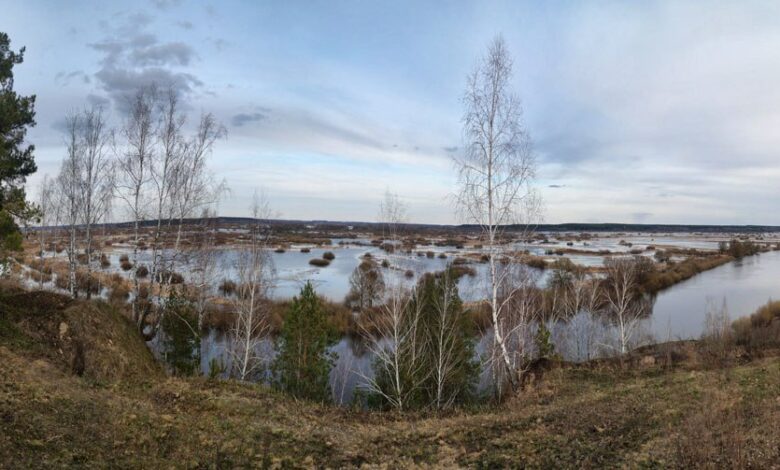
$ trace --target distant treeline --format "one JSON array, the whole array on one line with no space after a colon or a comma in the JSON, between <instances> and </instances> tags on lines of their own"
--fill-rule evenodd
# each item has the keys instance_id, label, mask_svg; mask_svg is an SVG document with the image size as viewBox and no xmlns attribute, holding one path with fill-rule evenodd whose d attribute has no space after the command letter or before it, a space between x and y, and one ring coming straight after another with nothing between
<instances>
[{"instance_id":1,"label":"distant treeline","mask_svg":"<svg viewBox=\"0 0 780 470\"><path fill-rule=\"evenodd\" d=\"M535 232L630 232L653 233L757 233L780 232L780 226L758 225L692 225L670 224L635 224L613 223L566 223L562 224L542 224L531 227ZM344 230L348 228L369 230L382 228L382 224L373 222L332 221L320 220L293 220L273 219L265 222L270 225L280 227L291 227L312 226L322 230ZM399 224L400 229L423 231L429 230L458 232L463 231L467 232L480 230L479 226L466 224L457 225L416 224ZM253 219L249 217L218 217L214 219L218 225L240 225L252 223ZM98 224L116 228L128 228L132 226L132 222L119 222L115 223ZM518 225L508 226L509 231L526 231L529 227ZM184 224L190 225L202 222L200 218L184 219ZM141 226L152 227L158 224L156 220L141 221Z\"/></svg>"}]
</instances>

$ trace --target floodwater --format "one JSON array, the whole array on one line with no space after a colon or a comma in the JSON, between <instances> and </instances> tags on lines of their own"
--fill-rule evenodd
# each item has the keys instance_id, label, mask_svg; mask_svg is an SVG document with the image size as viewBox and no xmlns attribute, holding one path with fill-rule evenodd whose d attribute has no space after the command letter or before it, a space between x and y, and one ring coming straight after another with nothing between
<instances>
[{"instance_id":1,"label":"floodwater","mask_svg":"<svg viewBox=\"0 0 780 470\"><path fill-rule=\"evenodd\" d=\"M422 274L441 271L456 258L468 252L453 247L420 246L410 254L399 253L389 254L375 246L351 245L326 247L308 247L309 253L301 252L301 246L294 246L284 253L269 251L275 273L270 296L277 299L289 299L298 294L305 283L310 281L319 295L329 300L337 302L343 301L350 289L350 276L368 253L381 266L382 261L387 260L390 266L380 268L386 285L403 284L410 288ZM462 299L469 301L484 298L488 264L474 261L468 264L474 271L474 275L465 275L459 281L459 288ZM240 252L234 249L219 250L218 264L221 273L215 281L215 287L224 279L238 280L236 266ZM129 254L129 250L119 248L109 254L111 265L107 271L130 275L121 271L119 259L122 254ZM325 252L331 252L336 256L327 267L316 267L309 264L309 260L321 258ZM139 251L139 264L148 264L151 260L151 250ZM546 273L535 269L540 285L546 281ZM187 277L189 269L185 264L181 264L175 269ZM413 277L406 277L406 271L412 271ZM434 253L432 258L426 256L427 251Z\"/></svg>"},{"instance_id":2,"label":"floodwater","mask_svg":"<svg viewBox=\"0 0 780 470\"><path fill-rule=\"evenodd\" d=\"M732 320L750 314L771 299L780 299L780 251L774 251L738 260L699 274L690 279L675 285L659 294L654 305L651 329L657 340L698 338L702 333L707 311L720 308L724 302Z\"/></svg>"},{"instance_id":3,"label":"floodwater","mask_svg":"<svg viewBox=\"0 0 780 470\"><path fill-rule=\"evenodd\" d=\"M698 338L703 332L707 309L719 308L725 303L732 319L749 314L772 298L780 298L780 252L775 251L745 258L702 273L660 293L656 299L652 315L645 323L635 346L643 342ZM610 327L581 313L567 324L553 329L553 339L559 351L569 360L581 360L609 353ZM334 402L344 404L351 401L355 393L373 374L371 369L372 355L358 342L343 337L331 350L339 355L330 377ZM329 267L316 270L320 277L318 287L323 292L337 295L348 287L348 276L360 260L359 256L369 250L379 258L381 251L372 248L361 247L334 250L338 258ZM230 360L226 351L230 344L229 337L212 331L202 338L201 369L207 374L212 358L229 367ZM278 271L292 270L296 263L322 255L313 249L311 253L305 254L287 252L277 257L281 263ZM413 256L391 256L396 264L402 260L410 266L420 262L426 270L441 269L448 260L422 258ZM478 339L477 354L484 354L490 341L489 335ZM464 277L460 283L477 283L483 268L475 278ZM262 346L267 352L273 349L269 343ZM487 372L483 370L482 383L486 380Z\"/></svg>"}]
</instances>

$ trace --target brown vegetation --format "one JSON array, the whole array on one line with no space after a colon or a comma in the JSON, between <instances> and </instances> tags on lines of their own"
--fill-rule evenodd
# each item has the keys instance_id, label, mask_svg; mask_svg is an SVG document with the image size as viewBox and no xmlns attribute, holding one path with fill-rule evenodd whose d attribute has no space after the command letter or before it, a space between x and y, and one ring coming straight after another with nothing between
<instances>
[{"instance_id":1,"label":"brown vegetation","mask_svg":"<svg viewBox=\"0 0 780 470\"><path fill-rule=\"evenodd\" d=\"M676 263L668 261L662 267L655 267L648 274L642 283L643 291L650 293L658 292L690 278L701 272L709 270L727 263L734 260L731 256L714 254L715 255L689 257L683 261Z\"/></svg>"}]
</instances>

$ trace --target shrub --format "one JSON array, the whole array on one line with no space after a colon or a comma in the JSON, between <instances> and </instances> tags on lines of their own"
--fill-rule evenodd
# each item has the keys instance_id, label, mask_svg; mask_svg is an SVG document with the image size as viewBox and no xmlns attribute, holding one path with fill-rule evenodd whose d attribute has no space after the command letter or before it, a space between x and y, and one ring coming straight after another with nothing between
<instances>
[{"instance_id":1,"label":"shrub","mask_svg":"<svg viewBox=\"0 0 780 470\"><path fill-rule=\"evenodd\" d=\"M454 265L449 268L452 276L456 279L460 278L467 275L473 278L476 274L476 270L472 267L463 265Z\"/></svg>"},{"instance_id":2,"label":"shrub","mask_svg":"<svg viewBox=\"0 0 780 470\"><path fill-rule=\"evenodd\" d=\"M448 256L444 253L440 253L438 256L439 259L446 259L447 257Z\"/></svg>"},{"instance_id":3,"label":"shrub","mask_svg":"<svg viewBox=\"0 0 780 470\"><path fill-rule=\"evenodd\" d=\"M385 287L383 276L377 265L372 259L362 261L354 270L349 279L350 289L348 302L352 308L361 310L372 307L374 303L382 299Z\"/></svg>"},{"instance_id":4,"label":"shrub","mask_svg":"<svg viewBox=\"0 0 780 470\"><path fill-rule=\"evenodd\" d=\"M300 251L302 253L310 253L310 248L304 247L306 248L301 248Z\"/></svg>"},{"instance_id":5,"label":"shrub","mask_svg":"<svg viewBox=\"0 0 780 470\"><path fill-rule=\"evenodd\" d=\"M331 261L335 259L335 254L332 252L328 251L324 253L323 252L322 258L325 260Z\"/></svg>"},{"instance_id":6,"label":"shrub","mask_svg":"<svg viewBox=\"0 0 780 470\"><path fill-rule=\"evenodd\" d=\"M42 283L51 282L52 278L52 274L35 270L30 270L26 273L28 277L37 283L44 282Z\"/></svg>"},{"instance_id":7,"label":"shrub","mask_svg":"<svg viewBox=\"0 0 780 470\"><path fill-rule=\"evenodd\" d=\"M100 286L99 282L97 278L83 271L76 271L76 285L78 290L84 292L92 294L96 294L100 292Z\"/></svg>"},{"instance_id":8,"label":"shrub","mask_svg":"<svg viewBox=\"0 0 780 470\"><path fill-rule=\"evenodd\" d=\"M111 264L109 257L105 254L103 252L100 257L100 265L102 269L108 268Z\"/></svg>"},{"instance_id":9,"label":"shrub","mask_svg":"<svg viewBox=\"0 0 780 470\"><path fill-rule=\"evenodd\" d=\"M226 296L233 295L237 290L237 285L235 281L228 279L224 279L220 284L218 289L222 294Z\"/></svg>"},{"instance_id":10,"label":"shrub","mask_svg":"<svg viewBox=\"0 0 780 470\"><path fill-rule=\"evenodd\" d=\"M329 260L320 258L314 258L309 261L310 265L318 267L325 267L329 266L330 262Z\"/></svg>"},{"instance_id":11,"label":"shrub","mask_svg":"<svg viewBox=\"0 0 780 470\"><path fill-rule=\"evenodd\" d=\"M382 267L384 268L388 268L390 265L388 260L386 259L384 259L381 264Z\"/></svg>"},{"instance_id":12,"label":"shrub","mask_svg":"<svg viewBox=\"0 0 780 470\"><path fill-rule=\"evenodd\" d=\"M69 289L69 280L67 271L59 271L56 273L55 284L57 288L64 289Z\"/></svg>"},{"instance_id":13,"label":"shrub","mask_svg":"<svg viewBox=\"0 0 780 470\"><path fill-rule=\"evenodd\" d=\"M720 367L724 366L731 358L733 351L734 339L733 339L731 323L725 301L719 310L712 305L708 307L705 318L704 330L702 334L701 341L703 348L704 358L712 365Z\"/></svg>"},{"instance_id":14,"label":"shrub","mask_svg":"<svg viewBox=\"0 0 780 470\"><path fill-rule=\"evenodd\" d=\"M274 250L274 252L278 254L282 254L285 253L285 249L280 247Z\"/></svg>"},{"instance_id":15,"label":"shrub","mask_svg":"<svg viewBox=\"0 0 780 470\"><path fill-rule=\"evenodd\" d=\"M762 246L749 240L745 241L741 241L737 239L734 239L729 242L719 242L719 251L723 254L727 254L737 259L739 259L748 256L754 255L763 251Z\"/></svg>"},{"instance_id":16,"label":"shrub","mask_svg":"<svg viewBox=\"0 0 780 470\"><path fill-rule=\"evenodd\" d=\"M143 265L141 265L136 269L135 273L136 277L140 278L144 278L148 276L149 275L149 271L147 267Z\"/></svg>"},{"instance_id":17,"label":"shrub","mask_svg":"<svg viewBox=\"0 0 780 470\"><path fill-rule=\"evenodd\" d=\"M161 283L167 283L173 285L178 285L184 283L184 277L180 273L163 270L159 272L158 271L156 280Z\"/></svg>"},{"instance_id":18,"label":"shrub","mask_svg":"<svg viewBox=\"0 0 780 470\"><path fill-rule=\"evenodd\" d=\"M524 258L523 262L528 266L534 268L543 270L547 268L547 262L544 258L536 256L529 256Z\"/></svg>"},{"instance_id":19,"label":"shrub","mask_svg":"<svg viewBox=\"0 0 780 470\"><path fill-rule=\"evenodd\" d=\"M756 351L763 348L780 346L780 301L770 301L749 316L738 319L732 325L734 332L736 343L751 351Z\"/></svg>"},{"instance_id":20,"label":"shrub","mask_svg":"<svg viewBox=\"0 0 780 470\"><path fill-rule=\"evenodd\" d=\"M123 271L129 271L131 268L132 270L133 265L129 260L125 259L125 260L120 261L120 266Z\"/></svg>"},{"instance_id":21,"label":"shrub","mask_svg":"<svg viewBox=\"0 0 780 470\"><path fill-rule=\"evenodd\" d=\"M109 294L109 301L119 304L123 303L129 298L130 289L126 286L122 284L118 284L113 286Z\"/></svg>"},{"instance_id":22,"label":"shrub","mask_svg":"<svg viewBox=\"0 0 780 470\"><path fill-rule=\"evenodd\" d=\"M30 261L29 266L33 269L45 274L52 274L53 271L51 265L39 259L34 259Z\"/></svg>"},{"instance_id":23,"label":"shrub","mask_svg":"<svg viewBox=\"0 0 780 470\"><path fill-rule=\"evenodd\" d=\"M415 274L413 270L409 269L410 270L406 270L404 274L406 278L410 279L414 277Z\"/></svg>"},{"instance_id":24,"label":"shrub","mask_svg":"<svg viewBox=\"0 0 780 470\"><path fill-rule=\"evenodd\" d=\"M121 254L119 258L120 263L123 262L127 262L129 261L129 257L128 254Z\"/></svg>"},{"instance_id":25,"label":"shrub","mask_svg":"<svg viewBox=\"0 0 780 470\"><path fill-rule=\"evenodd\" d=\"M139 287L138 298L141 299L148 299L149 295L149 285L147 284L141 284Z\"/></svg>"}]
</instances>

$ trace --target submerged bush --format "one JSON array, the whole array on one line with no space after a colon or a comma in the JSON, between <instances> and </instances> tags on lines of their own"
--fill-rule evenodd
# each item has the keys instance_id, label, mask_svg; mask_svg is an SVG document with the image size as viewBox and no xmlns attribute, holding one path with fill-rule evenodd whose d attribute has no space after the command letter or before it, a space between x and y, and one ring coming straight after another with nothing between
<instances>
[{"instance_id":1,"label":"submerged bush","mask_svg":"<svg viewBox=\"0 0 780 470\"><path fill-rule=\"evenodd\" d=\"M122 284L115 284L111 289L109 295L109 299L112 303L121 304L127 301L129 297L130 289L126 286Z\"/></svg>"},{"instance_id":2,"label":"submerged bush","mask_svg":"<svg viewBox=\"0 0 780 470\"><path fill-rule=\"evenodd\" d=\"M76 286L79 291L91 294L96 294L100 292L100 285L99 281L95 276L88 273L84 271L76 271Z\"/></svg>"},{"instance_id":3,"label":"submerged bush","mask_svg":"<svg viewBox=\"0 0 780 470\"><path fill-rule=\"evenodd\" d=\"M328 251L324 253L323 252L322 258L325 260L331 261L335 259L335 255L333 252L329 251Z\"/></svg>"},{"instance_id":4,"label":"submerged bush","mask_svg":"<svg viewBox=\"0 0 780 470\"><path fill-rule=\"evenodd\" d=\"M528 256L523 259L524 264L530 267L543 270L547 268L547 262L544 258L536 256Z\"/></svg>"},{"instance_id":5,"label":"submerged bush","mask_svg":"<svg viewBox=\"0 0 780 470\"><path fill-rule=\"evenodd\" d=\"M219 286L219 290L222 294L226 296L231 295L235 293L237 289L237 285L235 281L228 279L224 279Z\"/></svg>"},{"instance_id":6,"label":"submerged bush","mask_svg":"<svg viewBox=\"0 0 780 470\"><path fill-rule=\"evenodd\" d=\"M330 262L329 260L320 258L314 258L309 261L310 265L318 267L325 267L329 266Z\"/></svg>"},{"instance_id":7,"label":"submerged bush","mask_svg":"<svg viewBox=\"0 0 780 470\"><path fill-rule=\"evenodd\" d=\"M179 273L166 270L162 270L157 273L156 278L157 282L164 284L178 285L184 283L184 277Z\"/></svg>"}]
</instances>

